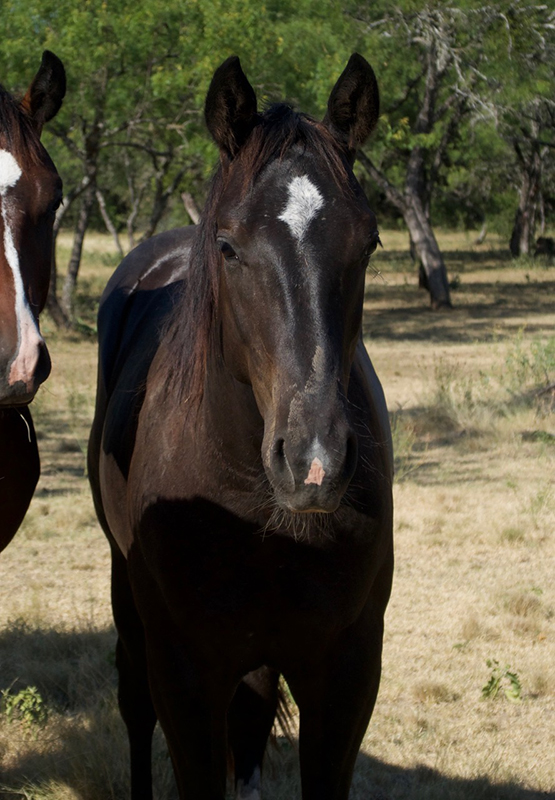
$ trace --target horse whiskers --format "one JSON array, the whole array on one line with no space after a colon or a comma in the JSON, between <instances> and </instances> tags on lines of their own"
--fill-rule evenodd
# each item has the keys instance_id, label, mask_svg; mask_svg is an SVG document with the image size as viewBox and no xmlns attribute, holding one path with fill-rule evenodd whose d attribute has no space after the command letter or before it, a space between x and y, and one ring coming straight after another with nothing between
<instances>
[{"instance_id":1,"label":"horse whiskers","mask_svg":"<svg viewBox=\"0 0 555 800\"><path fill-rule=\"evenodd\" d=\"M297 513L286 510L273 499L273 509L262 531L263 535L281 532L291 534L297 542L304 541L309 542L314 539L321 538L334 539L334 521L338 512L317 512Z\"/></svg>"},{"instance_id":2,"label":"horse whiskers","mask_svg":"<svg viewBox=\"0 0 555 800\"><path fill-rule=\"evenodd\" d=\"M368 471L381 477L385 477L384 472L371 462L369 458L365 456L361 456L361 461Z\"/></svg>"},{"instance_id":3,"label":"horse whiskers","mask_svg":"<svg viewBox=\"0 0 555 800\"><path fill-rule=\"evenodd\" d=\"M368 490L368 486L363 483L350 483L342 499L339 508L334 512L292 512L278 504L275 493L265 474L261 473L252 480L251 489L248 495L249 502L244 505L242 512L253 521L258 520L259 530L263 537L281 533L291 535L297 541L311 542L323 538L333 540L338 522L343 520L343 512L349 509L356 511L359 505L352 493ZM376 466L367 455L359 455L360 461L366 471L383 478L383 471Z\"/></svg>"},{"instance_id":4,"label":"horse whiskers","mask_svg":"<svg viewBox=\"0 0 555 800\"><path fill-rule=\"evenodd\" d=\"M286 533L292 535L295 541L308 541L312 538L320 537L333 538L333 523L336 512L331 513L323 512L309 512L303 513L289 511L278 504L275 494L265 475L261 475L258 486L254 487L251 492L250 499L256 501L250 503L246 512L250 517L262 514L268 517L260 529L263 536L271 535L275 533Z\"/></svg>"}]
</instances>

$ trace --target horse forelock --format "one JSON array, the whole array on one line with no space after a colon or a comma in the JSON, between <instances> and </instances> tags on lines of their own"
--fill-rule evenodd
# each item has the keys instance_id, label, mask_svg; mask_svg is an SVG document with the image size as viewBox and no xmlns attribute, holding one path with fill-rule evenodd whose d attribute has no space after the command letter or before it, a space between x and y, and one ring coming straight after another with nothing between
<instances>
[{"instance_id":1,"label":"horse forelock","mask_svg":"<svg viewBox=\"0 0 555 800\"><path fill-rule=\"evenodd\" d=\"M244 192L258 179L266 166L277 160L283 160L294 147L299 145L305 152L313 155L330 174L336 184L344 191L349 191L352 186L342 151L337 141L326 126L308 115L297 112L289 105L282 103L271 105L260 119L236 159L237 167L243 171Z\"/></svg>"},{"instance_id":2,"label":"horse forelock","mask_svg":"<svg viewBox=\"0 0 555 800\"><path fill-rule=\"evenodd\" d=\"M198 408L203 392L207 359L212 340L213 322L218 310L218 292L221 255L216 243L218 207L232 174L241 176L239 201L246 195L268 166L277 160L283 160L293 148L299 146L316 158L344 194L353 194L353 178L340 147L325 125L304 114L297 112L288 105L281 103L273 105L263 114L243 147L233 162L220 164L212 179L193 248L181 298L177 303L167 325L166 336L168 360L165 365L167 377L180 405L192 410Z\"/></svg>"},{"instance_id":3,"label":"horse forelock","mask_svg":"<svg viewBox=\"0 0 555 800\"><path fill-rule=\"evenodd\" d=\"M44 155L44 151L37 133L30 119L11 94L0 85L0 148L6 149L15 154L25 155L25 159L35 165L40 163Z\"/></svg>"}]
</instances>

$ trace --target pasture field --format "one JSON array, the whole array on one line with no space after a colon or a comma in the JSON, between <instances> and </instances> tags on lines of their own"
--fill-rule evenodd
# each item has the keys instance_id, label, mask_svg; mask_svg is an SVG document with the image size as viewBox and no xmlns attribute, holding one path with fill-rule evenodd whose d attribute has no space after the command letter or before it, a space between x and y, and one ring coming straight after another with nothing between
<instances>
[{"instance_id":1,"label":"pasture field","mask_svg":"<svg viewBox=\"0 0 555 800\"><path fill-rule=\"evenodd\" d=\"M373 262L379 275L369 271L364 331L368 349L384 386L392 418L396 455L396 575L386 622L383 675L378 702L358 760L351 800L532 800L555 796L555 393L545 388L555 380L555 266L532 261L511 262L498 241L490 237L479 247L466 234L447 234L440 239L447 255L455 309L449 313L429 312L426 296L418 290L402 233L384 232L384 247ZM55 365L50 379L33 404L43 466L41 481L22 530L0 558L0 800L117 800L128 796L127 740L115 704L114 634L109 599L109 551L94 515L85 472L86 441L93 411L96 364L94 312L100 292L117 262L108 238L94 234L86 240L78 306L79 332L58 334L46 317L43 324ZM265 800L291 800L299 795L295 746L278 732L265 775ZM157 800L177 797L162 737L157 734L154 761ZM70 240L62 237L59 264L63 264Z\"/></svg>"}]
</instances>

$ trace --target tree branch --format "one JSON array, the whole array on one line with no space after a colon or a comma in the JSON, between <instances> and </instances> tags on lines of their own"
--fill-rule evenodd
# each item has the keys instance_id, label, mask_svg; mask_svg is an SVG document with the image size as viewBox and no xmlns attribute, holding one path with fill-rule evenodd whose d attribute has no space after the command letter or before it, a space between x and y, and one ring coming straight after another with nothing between
<instances>
[{"instance_id":1,"label":"tree branch","mask_svg":"<svg viewBox=\"0 0 555 800\"><path fill-rule=\"evenodd\" d=\"M400 192L389 182L384 174L378 169L367 155L360 150L357 155L357 159L364 167L370 176L384 192L389 202L397 208L401 213L405 212L406 206L405 202Z\"/></svg>"}]
</instances>

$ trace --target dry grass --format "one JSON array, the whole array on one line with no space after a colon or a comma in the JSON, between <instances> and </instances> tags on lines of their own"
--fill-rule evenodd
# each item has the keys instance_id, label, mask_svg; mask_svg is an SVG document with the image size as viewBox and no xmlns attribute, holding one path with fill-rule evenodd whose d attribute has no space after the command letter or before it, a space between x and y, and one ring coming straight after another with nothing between
<instances>
[{"instance_id":1,"label":"dry grass","mask_svg":"<svg viewBox=\"0 0 555 800\"><path fill-rule=\"evenodd\" d=\"M533 400L534 370L524 363L535 345L538 354L555 335L555 272L532 263L511 264L494 241L475 248L470 237L450 235L443 241L457 285L453 313L433 314L416 288L402 234L383 233L386 250L375 260L384 277L369 279L364 333L392 410L397 451L396 518L396 577L387 619L383 678L377 706L357 766L351 800L528 800L555 795L555 551L554 422L552 398ZM0 687L14 695L36 685L49 716L45 725L30 719L0 717L0 799L95 800L125 797L128 777L124 731L115 707L114 637L109 606L109 552L94 517L85 476L84 449L92 411L95 372L94 309L99 291L116 263L108 239L92 236L87 242L80 304L82 334L62 337L45 321L55 364L52 377L35 402L35 417L41 437L43 476L24 527L0 559ZM268 759L266 800L288 800L299 795L295 752L282 738ZM522 702L510 704L501 692L495 700L483 700L480 692L492 674L488 659L519 674ZM176 798L168 758L159 735L155 753L156 798Z\"/></svg>"}]
</instances>

